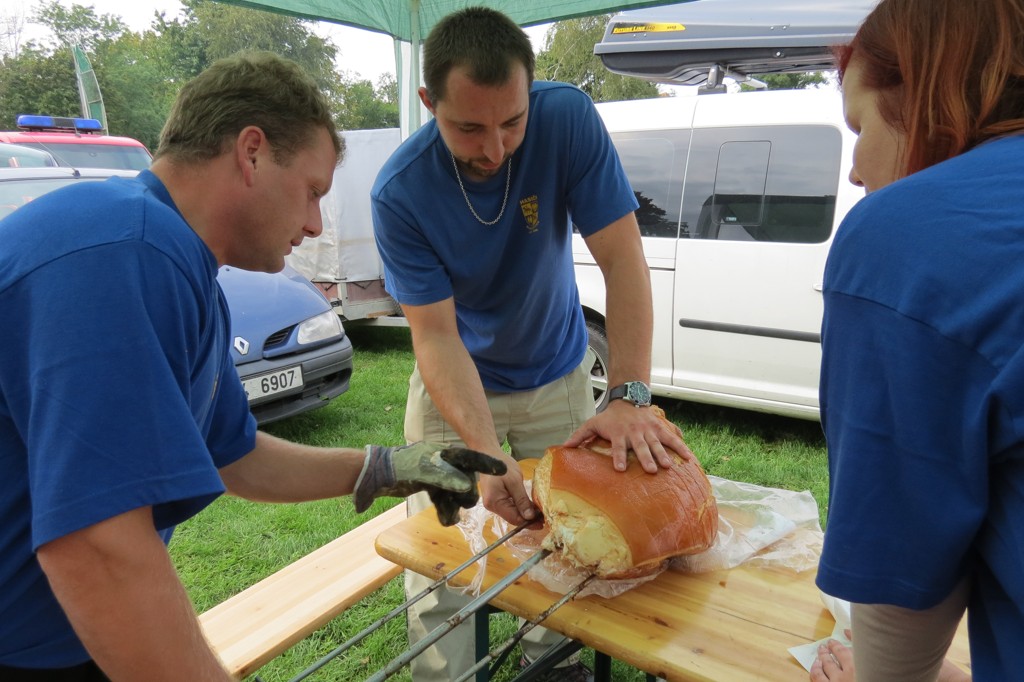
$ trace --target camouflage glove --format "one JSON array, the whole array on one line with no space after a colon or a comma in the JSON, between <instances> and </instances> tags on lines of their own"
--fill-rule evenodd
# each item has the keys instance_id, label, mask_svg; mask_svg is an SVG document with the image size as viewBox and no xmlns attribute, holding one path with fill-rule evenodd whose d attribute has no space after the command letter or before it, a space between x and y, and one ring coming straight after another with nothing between
<instances>
[{"instance_id":1,"label":"camouflage glove","mask_svg":"<svg viewBox=\"0 0 1024 682\"><path fill-rule=\"evenodd\" d=\"M363 468L356 482L353 497L356 511L362 513L380 496L406 497L416 492L426 491L437 509L439 521L446 527L458 522L460 508L471 508L479 499L476 483L476 474L504 475L507 467L499 460L479 452L463 448L449 448L435 443L419 442L407 446L393 447L368 445Z\"/></svg>"}]
</instances>

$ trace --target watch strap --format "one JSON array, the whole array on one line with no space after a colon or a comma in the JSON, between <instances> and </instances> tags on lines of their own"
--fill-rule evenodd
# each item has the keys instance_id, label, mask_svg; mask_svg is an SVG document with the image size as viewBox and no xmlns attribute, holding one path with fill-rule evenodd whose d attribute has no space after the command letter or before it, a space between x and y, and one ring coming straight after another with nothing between
<instances>
[{"instance_id":1,"label":"watch strap","mask_svg":"<svg viewBox=\"0 0 1024 682\"><path fill-rule=\"evenodd\" d=\"M609 389L608 393L608 397L609 401L625 398L626 394L626 386L622 384Z\"/></svg>"},{"instance_id":2,"label":"watch strap","mask_svg":"<svg viewBox=\"0 0 1024 682\"><path fill-rule=\"evenodd\" d=\"M650 389L646 383L642 382L628 382L611 388L608 392L608 401L620 399L625 399L629 402L639 407L645 407L651 405L651 394ZM631 395L631 386L638 383L643 389L643 393L648 396L647 400L643 402L636 401Z\"/></svg>"}]
</instances>

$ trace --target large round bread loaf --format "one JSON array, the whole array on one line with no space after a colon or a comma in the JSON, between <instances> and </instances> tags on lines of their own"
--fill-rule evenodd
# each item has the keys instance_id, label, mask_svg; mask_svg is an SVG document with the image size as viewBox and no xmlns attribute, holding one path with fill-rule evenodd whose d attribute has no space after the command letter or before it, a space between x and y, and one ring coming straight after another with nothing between
<instances>
[{"instance_id":1,"label":"large round bread loaf","mask_svg":"<svg viewBox=\"0 0 1024 682\"><path fill-rule=\"evenodd\" d=\"M544 515L544 523L549 532L543 546L560 552L570 564L594 572L601 578L617 579L642 577L659 569L672 556L700 553L711 547L717 535L718 514L710 483L699 462L676 456L673 466L653 474L645 473L631 450L626 472L615 472L607 440L581 448L552 447L547 449L534 473L532 498Z\"/></svg>"}]
</instances>

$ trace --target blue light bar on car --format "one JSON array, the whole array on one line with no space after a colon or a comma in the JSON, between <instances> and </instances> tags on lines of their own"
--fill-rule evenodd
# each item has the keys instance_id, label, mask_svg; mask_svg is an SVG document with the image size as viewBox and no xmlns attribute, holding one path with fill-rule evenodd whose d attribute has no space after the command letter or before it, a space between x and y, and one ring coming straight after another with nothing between
<instances>
[{"instance_id":1,"label":"blue light bar on car","mask_svg":"<svg viewBox=\"0 0 1024 682\"><path fill-rule=\"evenodd\" d=\"M100 120L89 118L55 117L51 116L22 114L17 117L16 121L18 129L37 130L70 130L86 132L102 132L103 128Z\"/></svg>"}]
</instances>

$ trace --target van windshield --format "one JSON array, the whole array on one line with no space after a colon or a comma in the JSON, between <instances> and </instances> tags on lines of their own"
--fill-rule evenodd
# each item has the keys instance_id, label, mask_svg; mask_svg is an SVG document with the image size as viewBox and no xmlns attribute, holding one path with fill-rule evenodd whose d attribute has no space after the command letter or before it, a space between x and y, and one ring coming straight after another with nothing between
<instances>
[{"instance_id":1,"label":"van windshield","mask_svg":"<svg viewBox=\"0 0 1024 682\"><path fill-rule=\"evenodd\" d=\"M77 143L73 144L28 142L21 142L22 145L44 150L51 153L60 166L87 168L103 168L127 170L144 170L149 168L152 160L150 155L144 147L103 144Z\"/></svg>"}]
</instances>

